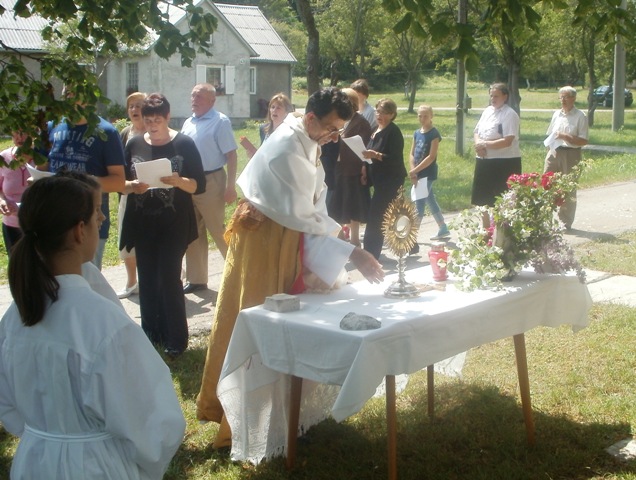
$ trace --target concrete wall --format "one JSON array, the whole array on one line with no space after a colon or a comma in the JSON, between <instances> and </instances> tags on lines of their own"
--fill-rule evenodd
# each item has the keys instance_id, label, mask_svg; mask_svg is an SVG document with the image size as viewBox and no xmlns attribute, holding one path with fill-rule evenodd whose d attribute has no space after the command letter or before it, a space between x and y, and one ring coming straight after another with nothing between
<instances>
[{"instance_id":1,"label":"concrete wall","mask_svg":"<svg viewBox=\"0 0 636 480\"><path fill-rule=\"evenodd\" d=\"M212 57L198 53L190 68L182 67L180 56L175 54L167 60L162 59L152 52L142 57L115 60L108 66L106 96L115 102L125 106L126 94L126 62L137 62L139 73L139 90L149 93L158 91L166 95L171 105L172 125L179 125L191 114L190 105L190 93L197 80L197 65L218 65L235 67L234 86L234 94L218 95L215 107L238 123L250 117L249 72L250 60L248 47L225 22L219 21L218 29L213 35Z\"/></svg>"},{"instance_id":2,"label":"concrete wall","mask_svg":"<svg viewBox=\"0 0 636 480\"><path fill-rule=\"evenodd\" d=\"M259 100L269 101L273 95L281 92L285 94L291 99L291 71L292 65L287 64L261 63L254 61L251 65L256 68L256 94L251 95L250 104L250 113L252 118L264 118L260 113Z\"/></svg>"}]
</instances>

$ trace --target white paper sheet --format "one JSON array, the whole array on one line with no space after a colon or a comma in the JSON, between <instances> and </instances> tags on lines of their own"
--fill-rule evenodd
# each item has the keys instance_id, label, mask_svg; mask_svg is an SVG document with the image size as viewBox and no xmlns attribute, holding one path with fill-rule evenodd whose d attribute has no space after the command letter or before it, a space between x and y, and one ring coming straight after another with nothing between
<instances>
[{"instance_id":1,"label":"white paper sheet","mask_svg":"<svg viewBox=\"0 0 636 480\"><path fill-rule=\"evenodd\" d=\"M138 181L149 185L149 188L172 188L172 185L168 185L160 181L161 176L162 177L172 176L172 168L170 160L166 158L157 159L157 160L135 163L135 169Z\"/></svg>"},{"instance_id":2,"label":"white paper sheet","mask_svg":"<svg viewBox=\"0 0 636 480\"><path fill-rule=\"evenodd\" d=\"M364 144L360 135L354 135L356 136L345 138L341 136L341 139L361 160L367 163L372 164L372 160L364 158L361 152L368 150Z\"/></svg>"},{"instance_id":3,"label":"white paper sheet","mask_svg":"<svg viewBox=\"0 0 636 480\"><path fill-rule=\"evenodd\" d=\"M544 141L544 146L548 147L549 151L547 155L556 156L556 150L557 148L566 144L565 140L558 139L556 138L557 132L552 132Z\"/></svg>"},{"instance_id":4,"label":"white paper sheet","mask_svg":"<svg viewBox=\"0 0 636 480\"><path fill-rule=\"evenodd\" d=\"M38 170L38 169L29 164L26 164L27 169L33 181L36 181L42 178L43 178L54 175L52 172Z\"/></svg>"},{"instance_id":5,"label":"white paper sheet","mask_svg":"<svg viewBox=\"0 0 636 480\"><path fill-rule=\"evenodd\" d=\"M411 191L411 199L414 203L416 200L428 198L427 177L418 179L417 186L412 186Z\"/></svg>"}]
</instances>

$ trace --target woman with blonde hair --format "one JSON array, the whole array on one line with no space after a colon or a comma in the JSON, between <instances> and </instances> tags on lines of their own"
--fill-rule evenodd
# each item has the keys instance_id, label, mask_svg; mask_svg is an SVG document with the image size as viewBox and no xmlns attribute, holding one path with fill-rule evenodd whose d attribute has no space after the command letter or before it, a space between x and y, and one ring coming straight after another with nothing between
<instances>
[{"instance_id":1,"label":"woman with blonde hair","mask_svg":"<svg viewBox=\"0 0 636 480\"><path fill-rule=\"evenodd\" d=\"M259 132L261 144L281 125L287 114L293 112L294 109L289 98L281 92L274 95L269 101L266 122L259 127ZM240 142L247 152L248 158L251 158L255 153L257 149L246 137L241 137Z\"/></svg>"},{"instance_id":2,"label":"woman with blonde hair","mask_svg":"<svg viewBox=\"0 0 636 480\"><path fill-rule=\"evenodd\" d=\"M283 121L287 114L293 112L294 110L290 100L284 93L276 93L270 100L268 107L268 112L265 123L259 128L261 143L265 141L276 129Z\"/></svg>"},{"instance_id":3,"label":"woman with blonde hair","mask_svg":"<svg viewBox=\"0 0 636 480\"><path fill-rule=\"evenodd\" d=\"M138 135L143 135L146 131L141 111L146 94L139 92L134 92L127 97L127 111L131 124L123 128L120 134L122 140L122 144L125 146L128 140ZM122 290L117 292L117 296L121 299L126 298L133 294L137 294L139 290L137 280L137 266L135 252L134 248L129 252L124 249L120 250L119 256L124 262L127 275L127 282L125 286ZM121 194L118 212L118 232L121 237L121 232L123 217L126 210L127 198L127 194Z\"/></svg>"}]
</instances>

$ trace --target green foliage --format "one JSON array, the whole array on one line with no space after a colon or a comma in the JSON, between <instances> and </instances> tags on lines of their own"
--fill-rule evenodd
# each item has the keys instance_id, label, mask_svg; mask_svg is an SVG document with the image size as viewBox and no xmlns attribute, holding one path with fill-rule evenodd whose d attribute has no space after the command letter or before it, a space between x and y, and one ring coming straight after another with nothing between
<instances>
[{"instance_id":1,"label":"green foliage","mask_svg":"<svg viewBox=\"0 0 636 480\"><path fill-rule=\"evenodd\" d=\"M107 119L114 122L118 120L125 119L127 118L127 111L126 106L115 103L108 105L107 114Z\"/></svg>"},{"instance_id":2,"label":"green foliage","mask_svg":"<svg viewBox=\"0 0 636 480\"><path fill-rule=\"evenodd\" d=\"M538 173L512 175L508 181L508 190L498 197L492 209L481 207L475 211L465 210L451 224L449 228L459 230L457 249L452 251L448 269L460 279L459 286L468 290L483 288L500 288L502 279L517 273L526 266L531 266L538 272L563 273L575 270L584 281L584 272L574 257L573 251L563 238L564 227L556 216L557 208L577 186L583 164L579 164L572 173L566 175L548 172L542 175ZM481 225L484 214L491 218L488 230Z\"/></svg>"},{"instance_id":3,"label":"green foliage","mask_svg":"<svg viewBox=\"0 0 636 480\"><path fill-rule=\"evenodd\" d=\"M46 142L38 133L46 131L46 123L65 117L73 122L84 116L92 129L97 123L96 104L107 102L97 85L97 78L94 71L79 64L77 59L86 58L89 53L92 58L110 58L126 48L132 48L145 44L148 34L155 37L153 48L160 57L167 58L174 54L180 54L182 66L190 66L198 50L206 53L210 35L217 27L217 19L193 4L193 0L157 1L112 0L106 3L89 0L62 0L54 2L39 0L18 0L13 7L16 16L27 18L38 16L48 22L42 33L44 39L57 45L60 52L43 57L22 53L0 57L0 124L5 131L21 130L30 133L34 147L46 151ZM169 20L169 15L176 10L184 10L187 27L182 34ZM55 99L54 83L70 84L74 99ZM29 73L23 64L27 60L39 63L41 72L39 76ZM36 156L39 163L45 159ZM11 52L3 43L2 48Z\"/></svg>"}]
</instances>

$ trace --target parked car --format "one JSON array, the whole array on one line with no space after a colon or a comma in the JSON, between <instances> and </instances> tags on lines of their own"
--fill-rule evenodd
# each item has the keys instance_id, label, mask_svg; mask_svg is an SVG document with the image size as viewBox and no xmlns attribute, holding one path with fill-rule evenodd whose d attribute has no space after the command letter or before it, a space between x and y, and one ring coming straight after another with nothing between
<instances>
[{"instance_id":1,"label":"parked car","mask_svg":"<svg viewBox=\"0 0 636 480\"><path fill-rule=\"evenodd\" d=\"M611 107L613 103L613 94L612 87L608 86L600 86L594 90L593 95L597 102L602 103L606 107ZM625 106L628 107L633 104L633 96L631 91L625 88Z\"/></svg>"}]
</instances>

